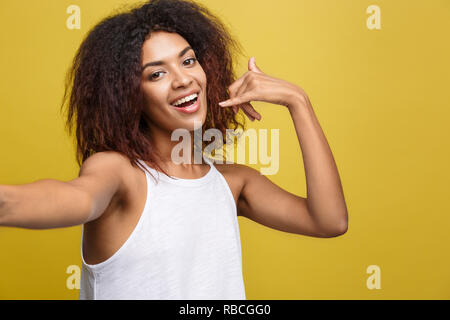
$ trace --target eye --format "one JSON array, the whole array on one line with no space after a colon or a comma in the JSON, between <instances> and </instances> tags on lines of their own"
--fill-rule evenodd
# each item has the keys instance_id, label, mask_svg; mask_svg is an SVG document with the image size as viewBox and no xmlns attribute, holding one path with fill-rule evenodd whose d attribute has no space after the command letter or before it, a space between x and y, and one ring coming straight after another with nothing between
<instances>
[{"instance_id":1,"label":"eye","mask_svg":"<svg viewBox=\"0 0 450 320\"><path fill-rule=\"evenodd\" d=\"M184 61L184 62L188 61L192 61L192 63L190 65L196 64L194 63L198 60L195 58L190 58Z\"/></svg>"},{"instance_id":2,"label":"eye","mask_svg":"<svg viewBox=\"0 0 450 320\"><path fill-rule=\"evenodd\" d=\"M159 71L154 73L149 76L149 80L154 80L158 78L158 74L163 73L165 72ZM191 61L193 62L187 65L194 65L197 60L196 58L188 58L190 59L186 59L183 63L188 62L186 61Z\"/></svg>"},{"instance_id":3,"label":"eye","mask_svg":"<svg viewBox=\"0 0 450 320\"><path fill-rule=\"evenodd\" d=\"M163 72L159 71L154 73L149 77L151 81L152 80L156 79L155 75L162 73Z\"/></svg>"}]
</instances>

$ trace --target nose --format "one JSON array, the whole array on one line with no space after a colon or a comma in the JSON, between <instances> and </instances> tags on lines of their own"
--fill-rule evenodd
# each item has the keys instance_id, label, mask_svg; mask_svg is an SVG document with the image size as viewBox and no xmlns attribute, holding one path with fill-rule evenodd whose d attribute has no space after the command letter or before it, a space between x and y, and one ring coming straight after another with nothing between
<instances>
[{"instance_id":1,"label":"nose","mask_svg":"<svg viewBox=\"0 0 450 320\"><path fill-rule=\"evenodd\" d=\"M182 87L189 87L192 81L192 78L190 74L189 76L189 73L182 69L176 69L172 72L173 76L173 79L172 83L173 89L175 89L181 86Z\"/></svg>"}]
</instances>

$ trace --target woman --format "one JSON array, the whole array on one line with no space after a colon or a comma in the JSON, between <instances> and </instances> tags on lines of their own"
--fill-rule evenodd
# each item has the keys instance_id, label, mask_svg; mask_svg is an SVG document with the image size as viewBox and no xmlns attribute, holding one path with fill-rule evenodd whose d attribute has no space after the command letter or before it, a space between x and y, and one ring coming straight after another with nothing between
<instances>
[{"instance_id":1,"label":"woman","mask_svg":"<svg viewBox=\"0 0 450 320\"><path fill-rule=\"evenodd\" d=\"M237 214L277 230L316 237L333 237L346 233L348 216L339 176L332 154L305 92L298 86L267 75L257 67L253 58L249 62L249 71L236 81L233 73L231 48L239 48L222 23L205 8L195 2L176 0L150 1L144 5L105 19L91 30L78 51L68 76L63 102L68 101L67 123L70 131L76 126L78 162L81 166L79 177L71 181L43 180L20 186L0 185L0 225L37 229L58 228L83 224L81 256L83 261L80 299L245 299L240 241ZM178 129L186 129L193 136L196 122L201 123L202 133L211 128L219 129L226 144L226 129L244 127L238 119L239 108L253 121L262 117L251 105L251 101L263 101L287 107L293 120L303 155L309 198L299 197L282 189L252 168L238 164L213 164L213 160L204 157L206 164L195 162L196 145L191 141L187 163L176 164L173 151L178 141L171 141L172 133Z\"/></svg>"}]
</instances>

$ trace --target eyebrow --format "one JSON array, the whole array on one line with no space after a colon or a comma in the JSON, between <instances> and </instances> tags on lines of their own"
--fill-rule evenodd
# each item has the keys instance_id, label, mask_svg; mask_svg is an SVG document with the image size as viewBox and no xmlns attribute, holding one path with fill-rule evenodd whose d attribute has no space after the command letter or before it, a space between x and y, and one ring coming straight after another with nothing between
<instances>
[{"instance_id":1,"label":"eyebrow","mask_svg":"<svg viewBox=\"0 0 450 320\"><path fill-rule=\"evenodd\" d=\"M156 61L145 64L142 68L142 73L147 67L152 66L156 66L164 64L164 61ZM179 59L180 58L188 51L191 50L194 50L189 46L188 46L182 50L178 55Z\"/></svg>"}]
</instances>

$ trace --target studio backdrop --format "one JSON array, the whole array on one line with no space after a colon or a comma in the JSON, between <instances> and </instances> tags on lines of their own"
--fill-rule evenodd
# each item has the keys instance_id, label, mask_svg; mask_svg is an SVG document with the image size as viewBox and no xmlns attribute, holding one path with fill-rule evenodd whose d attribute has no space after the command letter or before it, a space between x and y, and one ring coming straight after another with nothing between
<instances>
[{"instance_id":1,"label":"studio backdrop","mask_svg":"<svg viewBox=\"0 0 450 320\"><path fill-rule=\"evenodd\" d=\"M297 84L307 93L330 146L339 171L349 214L349 229L344 235L333 238L314 238L274 230L242 217L238 218L242 244L243 270L247 299L450 299L450 205L448 200L450 175L450 105L449 98L450 72L450 0L386 0L226 0L201 0L212 12L220 17L245 50L236 61L235 72L240 78L247 70L248 59L254 55L258 66L267 74ZM71 180L79 176L73 140L65 130L60 105L64 91L65 74L86 33L102 19L134 1L42 0L7 1L0 0L0 184L24 184L43 179ZM0 227L0 299L78 299L79 290L81 226L60 229L34 230ZM252 102L263 120L247 123L259 140L266 131L273 160L279 161L266 176L283 189L303 197L307 196L303 159L292 120L286 107L262 102ZM268 167L267 163L245 157L245 164L257 169Z\"/></svg>"}]
</instances>

